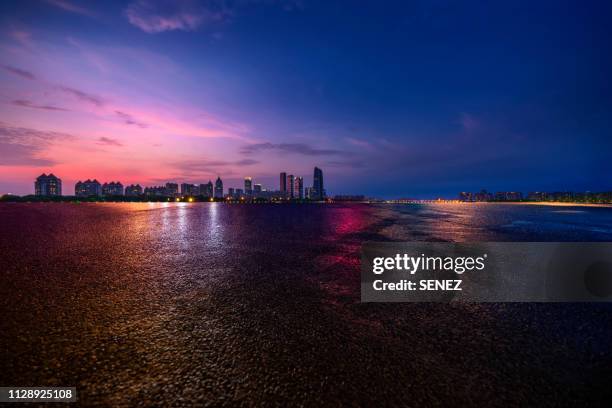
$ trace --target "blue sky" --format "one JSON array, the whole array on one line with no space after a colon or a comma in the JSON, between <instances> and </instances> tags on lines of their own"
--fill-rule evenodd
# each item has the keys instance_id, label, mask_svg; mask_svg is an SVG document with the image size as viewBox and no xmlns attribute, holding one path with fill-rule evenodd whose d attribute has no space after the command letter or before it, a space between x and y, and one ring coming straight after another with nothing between
<instances>
[{"instance_id":1,"label":"blue sky","mask_svg":"<svg viewBox=\"0 0 612 408\"><path fill-rule=\"evenodd\" d=\"M612 190L610 113L612 109L610 28L611 6L605 2L551 2L409 1L396 2L270 1L164 1L78 2L74 0L2 1L0 93L0 192L29 193L36 175L54 170L68 185L81 178L116 179L149 185L166 181L202 182L221 174L228 186L239 186L244 175L275 189L280 171L302 175L310 185L314 165L323 168L328 191L339 194L358 193L383 197L453 197L463 190Z\"/></svg>"}]
</instances>

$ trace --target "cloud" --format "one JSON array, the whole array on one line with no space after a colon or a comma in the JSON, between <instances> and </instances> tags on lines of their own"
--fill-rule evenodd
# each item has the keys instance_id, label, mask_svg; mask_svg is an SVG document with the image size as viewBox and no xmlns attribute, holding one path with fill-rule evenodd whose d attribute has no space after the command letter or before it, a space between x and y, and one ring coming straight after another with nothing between
<instances>
[{"instance_id":1,"label":"cloud","mask_svg":"<svg viewBox=\"0 0 612 408\"><path fill-rule=\"evenodd\" d=\"M259 143L244 146L241 150L241 153L246 154L252 154L268 150L292 154L298 154L308 156L345 155L350 153L331 149L322 149L314 148L308 145L299 143L283 143L279 144L267 143Z\"/></svg>"},{"instance_id":2,"label":"cloud","mask_svg":"<svg viewBox=\"0 0 612 408\"><path fill-rule=\"evenodd\" d=\"M326 166L331 167L337 167L356 168L363 168L365 167L365 163L363 161L359 160L348 160L344 161L329 161L325 163Z\"/></svg>"},{"instance_id":3,"label":"cloud","mask_svg":"<svg viewBox=\"0 0 612 408\"><path fill-rule=\"evenodd\" d=\"M30 101L26 100L13 100L12 104L17 106L35 109L47 110L52 111L69 111L69 109L48 105L39 105L35 104Z\"/></svg>"},{"instance_id":4,"label":"cloud","mask_svg":"<svg viewBox=\"0 0 612 408\"><path fill-rule=\"evenodd\" d=\"M96 144L100 145L111 146L115 146L120 147L124 145L116 139L105 137L101 137L97 140Z\"/></svg>"},{"instance_id":5,"label":"cloud","mask_svg":"<svg viewBox=\"0 0 612 408\"><path fill-rule=\"evenodd\" d=\"M229 11L226 7L224 1L214 1L208 2L206 7L194 0L137 0L128 5L125 11L125 15L131 24L148 33L157 33L176 30L187 31L194 31L203 25L221 21L227 18Z\"/></svg>"},{"instance_id":6,"label":"cloud","mask_svg":"<svg viewBox=\"0 0 612 408\"><path fill-rule=\"evenodd\" d=\"M11 166L48 166L57 163L53 160L43 156L46 151L53 143L60 141L73 140L74 136L64 133L49 131L42 131L35 129L19 127L15 127L0 121L0 150L3 154L0 157L0 165Z\"/></svg>"},{"instance_id":7,"label":"cloud","mask_svg":"<svg viewBox=\"0 0 612 408\"><path fill-rule=\"evenodd\" d=\"M70 87L60 86L58 89L65 93L77 98L81 101L89 103L94 105L97 107L101 107L105 104L103 100L99 97Z\"/></svg>"},{"instance_id":8,"label":"cloud","mask_svg":"<svg viewBox=\"0 0 612 408\"><path fill-rule=\"evenodd\" d=\"M245 159L235 162L236 165L244 166L253 165L259 163L259 161L251 159Z\"/></svg>"},{"instance_id":9,"label":"cloud","mask_svg":"<svg viewBox=\"0 0 612 408\"><path fill-rule=\"evenodd\" d=\"M462 113L462 114L459 120L460 125L461 125L465 132L470 133L471 133L478 130L481 126L481 124L479 120L474 117L474 116L467 113Z\"/></svg>"},{"instance_id":10,"label":"cloud","mask_svg":"<svg viewBox=\"0 0 612 408\"><path fill-rule=\"evenodd\" d=\"M221 173L226 176L235 175L234 167L257 165L259 161L249 159L234 161L213 160L201 159L188 159L190 160L177 161L171 164L176 172L175 176L178 178L189 179L202 179L216 175Z\"/></svg>"},{"instance_id":11,"label":"cloud","mask_svg":"<svg viewBox=\"0 0 612 408\"><path fill-rule=\"evenodd\" d=\"M358 147L367 148L372 148L372 144L370 142L360 139L349 137L345 139L347 140L347 142Z\"/></svg>"},{"instance_id":12,"label":"cloud","mask_svg":"<svg viewBox=\"0 0 612 408\"><path fill-rule=\"evenodd\" d=\"M96 17L96 14L90 10L83 7L79 5L74 4L66 0L45 0L45 2L56 7L69 12L77 14L84 15L90 17Z\"/></svg>"},{"instance_id":13,"label":"cloud","mask_svg":"<svg viewBox=\"0 0 612 408\"><path fill-rule=\"evenodd\" d=\"M115 111L115 112L122 120L125 124L139 126L137 127L143 128L147 128L148 126L146 123L140 122L134 119L131 115L121 111Z\"/></svg>"},{"instance_id":14,"label":"cloud","mask_svg":"<svg viewBox=\"0 0 612 408\"><path fill-rule=\"evenodd\" d=\"M211 160L202 159L200 160L190 160L180 161L173 163L174 167L179 168L186 171L207 171L211 168L216 167L241 166L247 166L254 165L260 162L256 160L247 159L235 161L231 161Z\"/></svg>"},{"instance_id":15,"label":"cloud","mask_svg":"<svg viewBox=\"0 0 612 408\"><path fill-rule=\"evenodd\" d=\"M34 80L36 79L35 75L28 71L22 69L7 65L2 65L2 68L9 72L13 74L29 80Z\"/></svg>"}]
</instances>

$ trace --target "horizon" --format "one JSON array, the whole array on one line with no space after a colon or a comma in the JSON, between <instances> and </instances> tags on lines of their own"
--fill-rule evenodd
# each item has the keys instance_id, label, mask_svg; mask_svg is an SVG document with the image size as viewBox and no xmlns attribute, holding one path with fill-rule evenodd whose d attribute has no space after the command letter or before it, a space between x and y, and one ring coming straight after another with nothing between
<instances>
[{"instance_id":1,"label":"horizon","mask_svg":"<svg viewBox=\"0 0 612 408\"><path fill-rule=\"evenodd\" d=\"M65 0L32 0L1 3L0 47L4 58L0 66L0 194L31 195L35 177L52 172L61 179L67 196L78 180L92 179L150 186L167 182L204 183L221 175L225 187L241 188L246 175L269 190L277 190L280 171L304 177L304 186L312 185L312 168L323 168L326 189L333 195L361 195L383 198L455 198L460 191L612 191L608 113L612 108L609 74L612 69L612 55L608 51L610 4L553 2L498 4L456 2L364 4L350 9L338 2L266 1L113 1L102 3Z\"/></svg>"}]
</instances>

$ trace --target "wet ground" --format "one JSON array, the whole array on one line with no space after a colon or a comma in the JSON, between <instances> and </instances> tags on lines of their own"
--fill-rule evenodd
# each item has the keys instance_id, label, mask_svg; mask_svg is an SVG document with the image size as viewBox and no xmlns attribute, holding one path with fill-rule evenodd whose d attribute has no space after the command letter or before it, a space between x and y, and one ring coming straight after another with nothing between
<instances>
[{"instance_id":1,"label":"wet ground","mask_svg":"<svg viewBox=\"0 0 612 408\"><path fill-rule=\"evenodd\" d=\"M0 204L0 386L77 386L80 405L117 406L181 406L193 404L216 406L313 406L534 405L581 405L585 402L600 403L612 397L612 308L607 304L365 304L359 302L359 250L363 240L396 241L423 240L612 241L612 209L591 208L485 205L374 206L362 205L229 205L220 203L176 204Z\"/></svg>"}]
</instances>

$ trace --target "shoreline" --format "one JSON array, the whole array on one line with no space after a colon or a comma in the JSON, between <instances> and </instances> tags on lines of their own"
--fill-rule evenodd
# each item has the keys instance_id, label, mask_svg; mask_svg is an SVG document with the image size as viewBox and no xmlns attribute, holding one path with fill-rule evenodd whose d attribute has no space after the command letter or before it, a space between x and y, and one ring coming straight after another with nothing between
<instances>
[{"instance_id":1,"label":"shoreline","mask_svg":"<svg viewBox=\"0 0 612 408\"><path fill-rule=\"evenodd\" d=\"M133 201L127 200L123 201L97 200L27 200L0 200L0 204L33 203L49 203L86 204L167 204L187 204L210 203L220 203L236 205L245 205L254 204L258 205L267 204L279 205L304 204L330 205L337 204L361 204L369 205L386 204L396 205L400 204L407 205L424 205L428 204L441 205L525 205L541 206L562 207L591 207L612 208L612 203L548 202L466 202L451 200L427 200L407 202L387 202L383 201L379 202L357 201L334 201L330 202L310 201L236 201L221 200L209 201L208 200L194 201L183 200L179 201Z\"/></svg>"}]
</instances>

